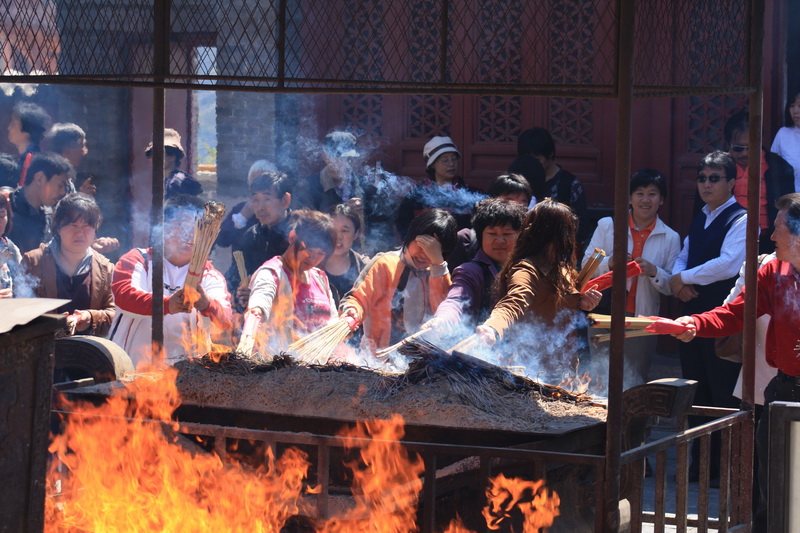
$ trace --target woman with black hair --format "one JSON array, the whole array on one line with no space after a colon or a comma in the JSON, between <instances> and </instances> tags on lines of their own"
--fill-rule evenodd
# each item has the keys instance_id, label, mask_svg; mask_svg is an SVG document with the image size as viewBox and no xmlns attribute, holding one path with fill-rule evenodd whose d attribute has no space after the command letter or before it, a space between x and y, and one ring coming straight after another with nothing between
<instances>
[{"instance_id":1,"label":"woman with black hair","mask_svg":"<svg viewBox=\"0 0 800 533\"><path fill-rule=\"evenodd\" d=\"M579 324L577 310L591 311L598 304L602 296L600 292L592 288L581 294L574 283L578 274L575 270L577 218L569 207L554 200L546 199L535 206L527 216L510 258L498 275L498 300L487 320L475 330L484 343L492 346L500 339L509 337L509 333L513 331L518 350L530 352L531 344L536 344L542 370L549 378L573 377L578 363L578 346L576 328Z\"/></svg>"},{"instance_id":2,"label":"woman with black hair","mask_svg":"<svg viewBox=\"0 0 800 533\"><path fill-rule=\"evenodd\" d=\"M359 274L369 259L352 248L363 234L362 225L362 216L355 200L351 200L345 203L334 206L330 211L336 234L336 241L334 249L327 258L323 267L328 276L335 301L339 303L344 295L351 290Z\"/></svg>"},{"instance_id":3,"label":"woman with black hair","mask_svg":"<svg viewBox=\"0 0 800 533\"><path fill-rule=\"evenodd\" d=\"M47 112L39 106L31 103L19 103L13 108L8 128L8 139L17 149L20 155L19 160L20 171L19 184L20 188L25 185L28 171L32 161L33 154L41 151L41 142L50 126L51 119Z\"/></svg>"},{"instance_id":4,"label":"woman with black hair","mask_svg":"<svg viewBox=\"0 0 800 533\"><path fill-rule=\"evenodd\" d=\"M69 329L75 333L105 336L115 315L115 303L111 288L113 265L107 258L92 249L96 233L102 221L102 215L98 206L92 198L79 193L73 193L61 200L56 208L53 221L54 240L24 254L23 265L26 272L39 280L34 293L39 297L69 299L69 303L59 307L57 311L68 315L67 321Z\"/></svg>"},{"instance_id":5,"label":"woman with black hair","mask_svg":"<svg viewBox=\"0 0 800 533\"><path fill-rule=\"evenodd\" d=\"M363 349L373 351L392 345L408 335L417 332L422 324L431 318L447 294L451 280L444 257L452 251L456 241L456 223L452 216L444 210L433 208L422 212L412 220L401 249L376 255L361 272L353 287L340 304L341 315L347 316L364 325L364 337L361 344Z\"/></svg>"}]
</instances>

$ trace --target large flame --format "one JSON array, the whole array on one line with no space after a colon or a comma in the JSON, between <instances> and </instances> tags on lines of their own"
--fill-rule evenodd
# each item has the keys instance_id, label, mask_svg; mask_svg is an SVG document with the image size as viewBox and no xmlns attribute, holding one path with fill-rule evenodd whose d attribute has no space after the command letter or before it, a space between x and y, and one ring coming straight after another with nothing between
<instances>
[{"instance_id":1,"label":"large flame","mask_svg":"<svg viewBox=\"0 0 800 533\"><path fill-rule=\"evenodd\" d=\"M410 455L398 442L405 432L402 417L360 423L340 433L345 447L358 457L347 465L353 475L351 507L328 520L318 517L313 498L303 497L318 490L307 485L308 459L304 452L289 447L277 458L268 446L262 465L256 468L222 460L178 433L179 423L168 422L179 402L174 369L162 373L139 376L128 388L135 401L118 395L98 407L80 404L72 405L62 433L53 437L50 451L54 459L48 475L48 496L46 502L46 531L150 532L219 531L278 532L287 524L305 515L318 533L346 533L350 532L405 533L417 531L416 518L424 464L417 454ZM524 514L524 532L532 533L550 525L558 512L558 495L545 491L543 483L509 479L501 475L493 479L487 493L490 500L484 513L490 528L497 528L514 512ZM446 529L446 533L470 533L458 518Z\"/></svg>"}]
</instances>

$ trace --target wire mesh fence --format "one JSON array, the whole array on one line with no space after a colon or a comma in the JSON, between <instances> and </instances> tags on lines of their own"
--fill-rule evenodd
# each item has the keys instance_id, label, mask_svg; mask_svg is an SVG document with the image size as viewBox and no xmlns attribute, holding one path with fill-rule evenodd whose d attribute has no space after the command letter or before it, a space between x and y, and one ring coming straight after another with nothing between
<instances>
[{"instance_id":1,"label":"wire mesh fence","mask_svg":"<svg viewBox=\"0 0 800 533\"><path fill-rule=\"evenodd\" d=\"M44 75L47 82L198 86L212 84L217 88L256 88L281 92L534 94L614 97L617 84L617 42L621 32L634 31L634 81L637 94L746 91L749 77L749 0L637 0L634 28L619 28L618 2L611 0L573 0L484 2L476 0L163 0L169 9L161 11L161 0L7 0L2 7L4 40L2 79ZM156 34L156 17L169 12L169 38ZM163 83L154 57L171 57Z\"/></svg>"}]
</instances>

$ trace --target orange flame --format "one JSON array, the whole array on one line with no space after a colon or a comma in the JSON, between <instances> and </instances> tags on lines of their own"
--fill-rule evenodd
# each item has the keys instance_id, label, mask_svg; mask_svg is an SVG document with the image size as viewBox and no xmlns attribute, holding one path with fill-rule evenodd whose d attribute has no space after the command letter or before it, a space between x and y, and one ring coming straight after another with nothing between
<instances>
[{"instance_id":1,"label":"orange flame","mask_svg":"<svg viewBox=\"0 0 800 533\"><path fill-rule=\"evenodd\" d=\"M562 381L558 386L566 390L577 393L582 394L587 392L593 380L588 371L578 378L578 376Z\"/></svg>"},{"instance_id":2,"label":"orange flame","mask_svg":"<svg viewBox=\"0 0 800 533\"><path fill-rule=\"evenodd\" d=\"M502 473L491 480L491 485L486 491L488 504L483 513L488 528L494 530L500 529L500 525L511 517L511 510L518 509L523 515L523 532L528 533L536 533L543 527L548 527L552 525L555 517L559 516L560 497L554 492L549 493L544 487L544 481L528 481L506 477Z\"/></svg>"},{"instance_id":3,"label":"orange flame","mask_svg":"<svg viewBox=\"0 0 800 533\"><path fill-rule=\"evenodd\" d=\"M314 520L317 533L345 533L364 530L380 533L407 533L419 530L415 522L425 463L418 455L407 452L399 441L404 435L403 419L397 415L388 420L362 422L340 434L346 449L358 454L347 466L352 472L352 507L330 519L321 519L310 495L319 493L321 488L307 486L308 460L305 452L289 447L277 459L269 446L259 467L249 467L236 462L223 462L220 457L196 446L203 438L191 440L180 435L178 422L167 422L180 402L173 368L164 373L140 376L127 387L131 398L117 394L100 407L73 403L62 434L55 435L49 450L55 458L48 474L48 496L46 500L46 532L77 531L129 532L174 531L253 531L276 532L300 515ZM542 483L496 477L487 492L490 501L484 513L488 525L495 530L516 507L525 515L525 532L532 532L552 524L559 502L557 494L548 495ZM471 533L458 518L451 523L444 533Z\"/></svg>"}]
</instances>

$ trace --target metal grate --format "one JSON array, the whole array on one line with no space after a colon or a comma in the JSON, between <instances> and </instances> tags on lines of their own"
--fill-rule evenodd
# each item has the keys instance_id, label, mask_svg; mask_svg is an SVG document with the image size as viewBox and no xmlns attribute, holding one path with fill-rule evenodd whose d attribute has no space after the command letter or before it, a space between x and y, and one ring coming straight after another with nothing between
<instances>
[{"instance_id":1,"label":"metal grate","mask_svg":"<svg viewBox=\"0 0 800 533\"><path fill-rule=\"evenodd\" d=\"M170 12L168 39L158 37L154 23L162 0L41 0L4 8L3 24L13 52L5 57L7 71L0 81L29 81L185 87L245 88L284 92L399 93L469 93L499 95L532 94L578 97L616 96L617 39L620 32L616 0L504 1L500 2L424 0L165 0ZM638 96L713 92L748 91L749 0L637 0L636 6L634 87ZM155 59L169 53L170 60L163 84L158 81ZM40 37L28 40L19 36L30 30ZM45 78L28 76L35 70Z\"/></svg>"}]
</instances>

